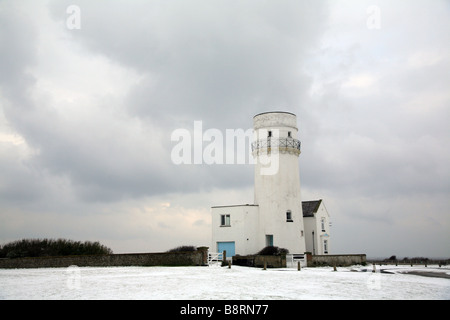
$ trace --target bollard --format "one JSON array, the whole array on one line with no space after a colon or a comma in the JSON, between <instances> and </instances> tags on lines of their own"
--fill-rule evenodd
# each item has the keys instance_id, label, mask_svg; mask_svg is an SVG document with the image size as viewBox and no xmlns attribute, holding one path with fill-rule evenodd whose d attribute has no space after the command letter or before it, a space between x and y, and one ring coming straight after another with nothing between
<instances>
[{"instance_id":1,"label":"bollard","mask_svg":"<svg viewBox=\"0 0 450 320\"><path fill-rule=\"evenodd\" d=\"M226 250L223 250L222 257L222 262L221 266L223 267L227 265L226 252Z\"/></svg>"},{"instance_id":2,"label":"bollard","mask_svg":"<svg viewBox=\"0 0 450 320\"><path fill-rule=\"evenodd\" d=\"M336 264L334 264L333 271L337 271Z\"/></svg>"},{"instance_id":3,"label":"bollard","mask_svg":"<svg viewBox=\"0 0 450 320\"><path fill-rule=\"evenodd\" d=\"M229 260L228 263L228 268L231 269L231 260Z\"/></svg>"},{"instance_id":4,"label":"bollard","mask_svg":"<svg viewBox=\"0 0 450 320\"><path fill-rule=\"evenodd\" d=\"M375 273L376 272L376 268L375 264L373 264L373 268L372 272Z\"/></svg>"},{"instance_id":5,"label":"bollard","mask_svg":"<svg viewBox=\"0 0 450 320\"><path fill-rule=\"evenodd\" d=\"M298 271L301 271L301 265L299 261L298 262L298 266L297 267Z\"/></svg>"},{"instance_id":6,"label":"bollard","mask_svg":"<svg viewBox=\"0 0 450 320\"><path fill-rule=\"evenodd\" d=\"M264 261L264 267L263 267L265 271L267 268L267 263L268 262Z\"/></svg>"}]
</instances>

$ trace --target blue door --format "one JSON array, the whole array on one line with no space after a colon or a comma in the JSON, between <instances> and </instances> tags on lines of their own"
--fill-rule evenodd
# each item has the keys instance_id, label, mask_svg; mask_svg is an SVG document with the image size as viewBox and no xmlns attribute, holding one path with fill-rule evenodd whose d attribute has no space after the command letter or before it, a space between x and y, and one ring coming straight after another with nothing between
<instances>
[{"instance_id":1,"label":"blue door","mask_svg":"<svg viewBox=\"0 0 450 320\"><path fill-rule=\"evenodd\" d=\"M223 252L225 249L227 258L235 255L235 242L217 242L218 250L218 252Z\"/></svg>"}]
</instances>

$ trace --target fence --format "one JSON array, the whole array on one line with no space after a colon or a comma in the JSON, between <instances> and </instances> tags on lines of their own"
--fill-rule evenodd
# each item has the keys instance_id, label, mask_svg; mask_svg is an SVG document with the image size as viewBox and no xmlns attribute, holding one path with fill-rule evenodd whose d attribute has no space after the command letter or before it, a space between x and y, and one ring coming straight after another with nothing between
<instances>
[{"instance_id":1,"label":"fence","mask_svg":"<svg viewBox=\"0 0 450 320\"><path fill-rule=\"evenodd\" d=\"M401 260L387 259L382 260L376 259L368 259L367 262L373 264L380 265L411 265L409 266L418 265L425 265L423 266L432 265L437 265L441 266L442 265L447 266L445 265L450 265L450 259L439 259L419 258L405 258Z\"/></svg>"},{"instance_id":2,"label":"fence","mask_svg":"<svg viewBox=\"0 0 450 320\"><path fill-rule=\"evenodd\" d=\"M301 144L299 140L291 138L276 138L268 137L267 139L254 141L251 145L253 152L263 149L269 151L273 149L283 151L294 150L298 153L300 152Z\"/></svg>"},{"instance_id":3,"label":"fence","mask_svg":"<svg viewBox=\"0 0 450 320\"><path fill-rule=\"evenodd\" d=\"M208 255L208 266L215 265L219 265L222 263L223 259L223 252L209 252Z\"/></svg>"}]
</instances>

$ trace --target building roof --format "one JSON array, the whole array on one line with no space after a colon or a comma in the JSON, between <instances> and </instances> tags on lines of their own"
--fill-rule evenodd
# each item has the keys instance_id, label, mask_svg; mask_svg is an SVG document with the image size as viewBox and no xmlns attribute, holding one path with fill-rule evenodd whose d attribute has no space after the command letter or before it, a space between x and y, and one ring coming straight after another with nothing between
<instances>
[{"instance_id":1,"label":"building roof","mask_svg":"<svg viewBox=\"0 0 450 320\"><path fill-rule=\"evenodd\" d=\"M314 217L314 215L317 211L322 201L322 199L318 199L320 200L306 201L302 201L302 205L303 217Z\"/></svg>"},{"instance_id":2,"label":"building roof","mask_svg":"<svg viewBox=\"0 0 450 320\"><path fill-rule=\"evenodd\" d=\"M296 116L294 113L285 111L267 111L269 112L264 112L256 114L254 117L254 118L258 116L263 114L276 113L283 113L290 114Z\"/></svg>"}]
</instances>

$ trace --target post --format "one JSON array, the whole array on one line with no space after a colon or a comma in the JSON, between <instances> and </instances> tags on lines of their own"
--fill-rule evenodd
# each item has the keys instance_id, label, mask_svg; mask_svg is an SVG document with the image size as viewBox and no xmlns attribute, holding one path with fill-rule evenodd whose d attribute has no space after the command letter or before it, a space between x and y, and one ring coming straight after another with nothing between
<instances>
[{"instance_id":1,"label":"post","mask_svg":"<svg viewBox=\"0 0 450 320\"><path fill-rule=\"evenodd\" d=\"M307 267L309 267L313 266L312 257L312 256L311 252L305 252L306 257Z\"/></svg>"},{"instance_id":2,"label":"post","mask_svg":"<svg viewBox=\"0 0 450 320\"><path fill-rule=\"evenodd\" d=\"M301 264L299 260L298 263L297 267L298 271L301 271Z\"/></svg>"},{"instance_id":3,"label":"post","mask_svg":"<svg viewBox=\"0 0 450 320\"><path fill-rule=\"evenodd\" d=\"M203 266L208 265L208 249L210 248L206 247L198 247L197 250L201 252L202 256L202 264Z\"/></svg>"},{"instance_id":4,"label":"post","mask_svg":"<svg viewBox=\"0 0 450 320\"><path fill-rule=\"evenodd\" d=\"M228 268L231 269L231 261L232 260L228 261Z\"/></svg>"},{"instance_id":5,"label":"post","mask_svg":"<svg viewBox=\"0 0 450 320\"><path fill-rule=\"evenodd\" d=\"M226 250L223 250L223 256L222 263L222 267L226 265L227 261L226 263Z\"/></svg>"},{"instance_id":6,"label":"post","mask_svg":"<svg viewBox=\"0 0 450 320\"><path fill-rule=\"evenodd\" d=\"M266 270L267 268L267 263L264 259L264 265L263 269Z\"/></svg>"},{"instance_id":7,"label":"post","mask_svg":"<svg viewBox=\"0 0 450 320\"><path fill-rule=\"evenodd\" d=\"M373 271L371 272L375 273L376 271L376 267L374 263L373 266Z\"/></svg>"}]
</instances>

